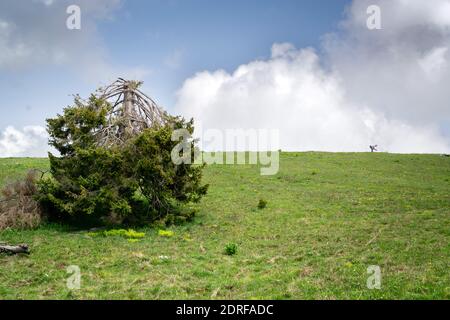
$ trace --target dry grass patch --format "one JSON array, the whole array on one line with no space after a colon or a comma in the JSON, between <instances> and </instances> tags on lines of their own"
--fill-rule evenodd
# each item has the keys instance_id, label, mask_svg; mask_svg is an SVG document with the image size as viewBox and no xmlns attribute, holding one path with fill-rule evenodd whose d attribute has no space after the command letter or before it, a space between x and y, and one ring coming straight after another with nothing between
<instances>
[{"instance_id":1,"label":"dry grass patch","mask_svg":"<svg viewBox=\"0 0 450 320\"><path fill-rule=\"evenodd\" d=\"M34 198L37 192L36 181L36 172L31 170L30 170L24 179L13 182L8 184L1 189L0 210L0 230L9 228L20 229L29 229L36 228L42 222L42 215L39 204Z\"/></svg>"}]
</instances>

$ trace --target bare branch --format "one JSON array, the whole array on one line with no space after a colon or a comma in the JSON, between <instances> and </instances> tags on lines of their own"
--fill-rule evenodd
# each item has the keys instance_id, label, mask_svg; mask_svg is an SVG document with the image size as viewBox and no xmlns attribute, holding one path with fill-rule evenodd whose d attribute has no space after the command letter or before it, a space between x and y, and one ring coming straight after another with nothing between
<instances>
[{"instance_id":1,"label":"bare branch","mask_svg":"<svg viewBox=\"0 0 450 320\"><path fill-rule=\"evenodd\" d=\"M126 80L119 78L111 84L99 90L99 97L110 103L111 107L106 117L107 121L106 125L95 133L97 137L99 145L106 146L110 146L124 143L129 138L140 133L147 128L159 127L167 124L169 120L169 116L162 108L157 105L155 101L138 89L143 82Z\"/></svg>"}]
</instances>

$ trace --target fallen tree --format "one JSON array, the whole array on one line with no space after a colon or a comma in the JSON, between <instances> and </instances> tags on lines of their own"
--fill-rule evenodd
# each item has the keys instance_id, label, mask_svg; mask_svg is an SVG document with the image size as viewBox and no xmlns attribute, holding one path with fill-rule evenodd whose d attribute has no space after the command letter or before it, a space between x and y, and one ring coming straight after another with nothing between
<instances>
[{"instance_id":1,"label":"fallen tree","mask_svg":"<svg viewBox=\"0 0 450 320\"><path fill-rule=\"evenodd\" d=\"M51 146L59 152L59 156L49 154L51 177L39 181L37 198L48 220L60 222L69 221L86 225L134 223L144 224L162 220L167 223L188 220L194 215L193 209L181 206L190 202L197 202L207 192L207 185L201 185L202 166L186 163L177 164L172 161L172 152L180 142L172 139L175 130L182 129L192 134L194 129L192 118L190 121L169 115L151 99L139 90L141 82L119 79L111 85L101 89L87 100L75 96L75 105L65 108L63 114L47 120ZM190 138L189 142L193 156L196 150L196 140Z\"/></svg>"},{"instance_id":2,"label":"fallen tree","mask_svg":"<svg viewBox=\"0 0 450 320\"><path fill-rule=\"evenodd\" d=\"M19 253L29 254L29 248L27 244L12 245L1 243L0 244L0 255L1 253L12 254L21 254Z\"/></svg>"}]
</instances>

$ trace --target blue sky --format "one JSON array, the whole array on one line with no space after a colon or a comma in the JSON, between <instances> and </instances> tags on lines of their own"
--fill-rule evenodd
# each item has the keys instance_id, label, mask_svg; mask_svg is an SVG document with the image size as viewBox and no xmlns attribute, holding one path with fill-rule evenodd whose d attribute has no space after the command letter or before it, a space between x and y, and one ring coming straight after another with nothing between
<instances>
[{"instance_id":1,"label":"blue sky","mask_svg":"<svg viewBox=\"0 0 450 320\"><path fill-rule=\"evenodd\" d=\"M71 93L85 97L99 86L108 84L118 77L133 78L145 81L143 90L170 112L194 117L208 126L220 129L238 125L242 128L274 126L281 131L283 150L365 151L370 143L379 143L383 152L450 152L450 95L446 84L450 79L450 17L450 0L411 1L373 0L57 0L1 0L0 5L0 91L2 98L0 105L3 115L0 119L0 156L36 154L46 148L44 133L45 119L53 116L72 103ZM67 30L66 25L66 8L74 3L81 8L81 30ZM366 24L368 7L374 4L381 9L382 29L369 31Z\"/></svg>"},{"instance_id":2,"label":"blue sky","mask_svg":"<svg viewBox=\"0 0 450 320\"><path fill-rule=\"evenodd\" d=\"M349 1L316 1L311 0L303 1L293 0L271 1L266 0L228 1L209 1L205 0L187 1L148 1L136 0L126 2L122 10L118 11L113 21L102 24L101 29L108 47L118 61L144 61L155 73L156 78L162 77L165 86L160 85L161 81L149 81L155 86L168 88L169 92L164 92L163 96L170 96L173 91L181 85L181 81L198 71L221 69L231 71L239 65L260 57L264 58L270 56L270 47L275 42L291 42L300 47L313 46L317 47L323 34L335 30L338 22L342 19L344 10ZM165 63L171 56L177 61L172 68ZM131 32L136 38L128 36ZM132 50L123 50L127 46Z\"/></svg>"},{"instance_id":3,"label":"blue sky","mask_svg":"<svg viewBox=\"0 0 450 320\"><path fill-rule=\"evenodd\" d=\"M119 59L134 58L138 60L147 59L161 62L167 54L179 49L185 49L191 71L195 71L200 68L210 69L234 67L238 64L260 56L268 56L267 49L275 42L294 42L300 46L317 45L321 35L332 30L342 18L343 11L348 1L304 1L292 0L270 1L266 0L228 1L209 1L205 0L187 1L134 1L125 2L122 9L117 11L113 21L101 23L101 29L109 49L114 51ZM123 49L123 43L137 49L133 53ZM135 34L136 39L130 38L129 33Z\"/></svg>"},{"instance_id":4,"label":"blue sky","mask_svg":"<svg viewBox=\"0 0 450 320\"><path fill-rule=\"evenodd\" d=\"M98 37L108 57L108 63L141 68L149 71L142 79L153 97L169 110L175 102L175 93L185 79L199 71L221 69L231 70L239 65L260 57L264 58L270 56L270 47L275 42L292 42L300 47L309 46L317 46L323 34L333 30L342 17L344 8L348 1L334 0L311 1L285 0L278 1L256 0L241 1L173 0L167 1L129 0L123 2L110 12L108 19L99 19L97 23ZM0 75L0 87L3 88L1 109L15 110L7 116L0 119L0 130L11 124L18 126L41 124L45 118L53 115L71 102L70 94L79 93L85 95L94 90L103 80L100 74L97 80L92 76L87 80L65 65L54 65L45 62L17 69L3 70ZM82 29L68 32L67 36L77 32L91 32L83 24L83 7L80 3L82 11ZM67 15L62 9L54 13L61 16L61 23ZM28 28L35 28L35 25L26 25L26 21L17 20L18 25L22 22Z\"/></svg>"}]
</instances>

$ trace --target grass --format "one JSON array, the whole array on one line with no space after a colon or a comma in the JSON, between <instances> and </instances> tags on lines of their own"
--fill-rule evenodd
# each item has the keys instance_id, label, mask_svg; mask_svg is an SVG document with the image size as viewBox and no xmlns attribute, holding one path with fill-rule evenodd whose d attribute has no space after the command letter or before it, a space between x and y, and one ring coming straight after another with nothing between
<instances>
[{"instance_id":1,"label":"grass","mask_svg":"<svg viewBox=\"0 0 450 320\"><path fill-rule=\"evenodd\" d=\"M0 233L0 242L31 244L30 256L0 256L0 299L316 299L450 299L450 159L436 155L416 155L329 153L282 153L279 174L272 176L260 176L257 166L210 165L205 170L205 181L211 185L209 192L199 205L199 213L193 222L168 228L172 236L160 236L158 228L135 230L146 234L139 241L131 242L123 237L92 237L86 232L72 232L63 226L47 225L36 230L24 231L7 230ZM48 166L46 160L36 159L0 159L0 184L8 178L24 175L27 168L36 167L44 169ZM65 284L69 275L65 268L75 264L81 268L81 290L70 291ZM371 265L381 266L381 290L366 288L367 268ZM239 248L235 255L226 255L223 248L233 242ZM268 202L265 210L257 209L260 198Z\"/></svg>"}]
</instances>

